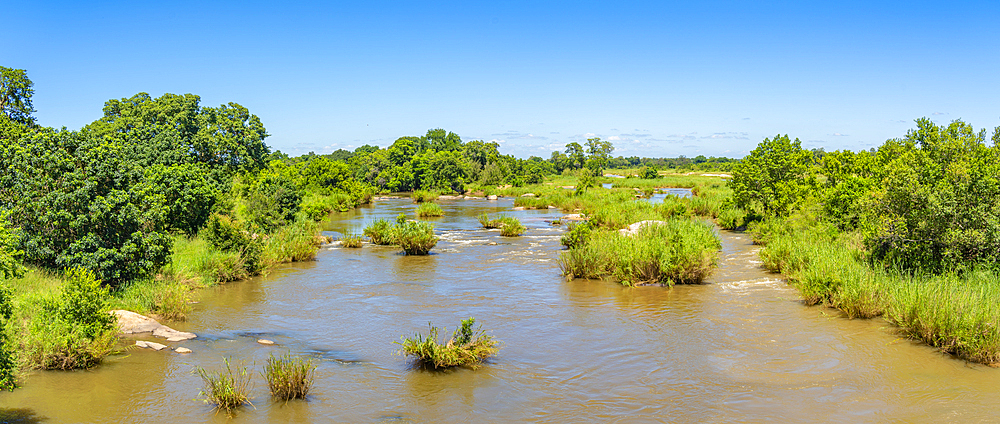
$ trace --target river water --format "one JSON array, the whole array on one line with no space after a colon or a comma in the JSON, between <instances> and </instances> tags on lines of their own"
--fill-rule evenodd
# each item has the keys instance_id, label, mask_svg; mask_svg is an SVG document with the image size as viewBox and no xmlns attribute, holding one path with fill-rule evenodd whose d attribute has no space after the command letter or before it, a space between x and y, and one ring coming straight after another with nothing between
<instances>
[{"instance_id":1,"label":"river water","mask_svg":"<svg viewBox=\"0 0 1000 424\"><path fill-rule=\"evenodd\" d=\"M316 261L281 266L268 276L204 290L188 321L170 325L200 335L197 339L170 345L192 348L192 354L132 349L89 371L33 373L21 389L0 396L0 421L43 422L525 422L975 422L1000 420L994 401L1000 385L998 370L961 361L899 336L882 320L847 320L829 308L802 306L794 289L759 267L756 248L743 233L720 232L723 246L719 269L705 285L628 288L606 281L562 279L558 263L560 228L547 223L560 215L557 211L511 211L511 199L441 201L446 216L434 220L441 239L432 256L407 257L388 247L320 250ZM318 366L313 394L306 402L271 403L261 376L254 378L253 408L246 408L231 419L199 401L200 378L190 372L195 366L218 367L223 356L246 360L259 372L268 354L286 352L314 357ZM397 353L399 336L427 331L428 322L454 329L461 319L472 316L504 344L497 358L478 370L427 371ZM328 225L329 234L358 232L375 217L392 218L415 207L405 198L336 215ZM529 228L524 237L510 238L479 228L475 215L504 211L516 216ZM276 346L259 345L256 338L274 339Z\"/></svg>"}]
</instances>

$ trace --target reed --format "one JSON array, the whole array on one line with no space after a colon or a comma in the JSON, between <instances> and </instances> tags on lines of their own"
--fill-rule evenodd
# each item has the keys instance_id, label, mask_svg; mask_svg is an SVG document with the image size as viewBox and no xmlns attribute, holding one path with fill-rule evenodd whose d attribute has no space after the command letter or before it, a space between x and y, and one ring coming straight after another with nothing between
<instances>
[{"instance_id":1,"label":"reed","mask_svg":"<svg viewBox=\"0 0 1000 424\"><path fill-rule=\"evenodd\" d=\"M439 239L433 233L434 226L426 222L406 221L397 224L393 229L393 238L399 246L403 248L404 252L408 255L427 255L436 244Z\"/></svg>"},{"instance_id":2,"label":"reed","mask_svg":"<svg viewBox=\"0 0 1000 424\"><path fill-rule=\"evenodd\" d=\"M387 220L381 219L376 219L363 230L363 234L368 237L373 244L380 245L394 245L396 242L392 223Z\"/></svg>"},{"instance_id":3,"label":"reed","mask_svg":"<svg viewBox=\"0 0 1000 424\"><path fill-rule=\"evenodd\" d=\"M342 247L349 248L361 248L363 245L363 240L361 235L355 234L349 234L344 236L340 239Z\"/></svg>"},{"instance_id":4,"label":"reed","mask_svg":"<svg viewBox=\"0 0 1000 424\"><path fill-rule=\"evenodd\" d=\"M262 374L267 382L270 393L273 398L284 401L292 399L305 399L309 393L314 381L316 367L311 360L295 357L288 354L278 357L272 354L265 365Z\"/></svg>"},{"instance_id":5,"label":"reed","mask_svg":"<svg viewBox=\"0 0 1000 424\"><path fill-rule=\"evenodd\" d=\"M515 237L519 236L524 233L526 229L520 222L517 218L507 216L499 220L501 221L500 230L501 236L510 237Z\"/></svg>"}]
</instances>

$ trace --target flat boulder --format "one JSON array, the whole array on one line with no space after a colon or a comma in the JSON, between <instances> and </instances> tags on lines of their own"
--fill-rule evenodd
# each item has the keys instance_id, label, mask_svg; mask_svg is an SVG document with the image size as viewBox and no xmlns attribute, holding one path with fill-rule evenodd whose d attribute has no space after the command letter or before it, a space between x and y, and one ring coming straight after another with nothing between
<instances>
[{"instance_id":1,"label":"flat boulder","mask_svg":"<svg viewBox=\"0 0 1000 424\"><path fill-rule=\"evenodd\" d=\"M619 233L624 236L629 237L633 236L639 232L643 228L649 226L657 226L662 225L666 223L665 221L651 220L646 220L631 224L627 228L619 230Z\"/></svg>"},{"instance_id":2,"label":"flat boulder","mask_svg":"<svg viewBox=\"0 0 1000 424\"><path fill-rule=\"evenodd\" d=\"M165 349L167 346L158 343L147 341L136 341L135 344L137 347L144 348L152 349L157 351Z\"/></svg>"},{"instance_id":3,"label":"flat boulder","mask_svg":"<svg viewBox=\"0 0 1000 424\"><path fill-rule=\"evenodd\" d=\"M577 213L573 214L568 214L561 217L561 220L568 221L582 221L587 220L581 214Z\"/></svg>"},{"instance_id":4,"label":"flat boulder","mask_svg":"<svg viewBox=\"0 0 1000 424\"><path fill-rule=\"evenodd\" d=\"M537 196L533 193L524 193L526 194L522 194L521 197L535 197Z\"/></svg>"},{"instance_id":5,"label":"flat boulder","mask_svg":"<svg viewBox=\"0 0 1000 424\"><path fill-rule=\"evenodd\" d=\"M486 198L489 200L497 200L498 198L498 196L496 195L490 195Z\"/></svg>"},{"instance_id":6,"label":"flat boulder","mask_svg":"<svg viewBox=\"0 0 1000 424\"><path fill-rule=\"evenodd\" d=\"M177 347L174 351L181 354L189 353L193 352L189 349L184 347Z\"/></svg>"},{"instance_id":7,"label":"flat boulder","mask_svg":"<svg viewBox=\"0 0 1000 424\"><path fill-rule=\"evenodd\" d=\"M514 207L512 210L518 211L525 210L525 207L521 206L516 206L518 207Z\"/></svg>"},{"instance_id":8,"label":"flat boulder","mask_svg":"<svg viewBox=\"0 0 1000 424\"><path fill-rule=\"evenodd\" d=\"M109 312L116 316L120 334L131 334L152 333L153 336L168 339L168 341L178 341L192 339L198 337L193 333L178 331L159 323L155 320L137 313L125 310L113 310Z\"/></svg>"}]
</instances>

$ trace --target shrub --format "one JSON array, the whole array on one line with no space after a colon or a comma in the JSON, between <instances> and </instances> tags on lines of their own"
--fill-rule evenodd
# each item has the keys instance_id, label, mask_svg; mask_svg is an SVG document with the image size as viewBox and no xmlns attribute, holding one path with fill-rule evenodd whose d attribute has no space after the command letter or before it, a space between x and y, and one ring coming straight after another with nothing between
<instances>
[{"instance_id":1,"label":"shrub","mask_svg":"<svg viewBox=\"0 0 1000 424\"><path fill-rule=\"evenodd\" d=\"M583 245L588 240L592 230L591 225L586 221L571 221L567 224L569 231L561 237L561 244L566 247L572 249Z\"/></svg>"},{"instance_id":2,"label":"shrub","mask_svg":"<svg viewBox=\"0 0 1000 424\"><path fill-rule=\"evenodd\" d=\"M316 237L319 231L317 224L313 222L302 220L298 220L291 224L280 228L274 232L271 236L259 239L262 246L262 257L265 266L278 263L306 261L315 259L317 248L320 244Z\"/></svg>"},{"instance_id":3,"label":"shrub","mask_svg":"<svg viewBox=\"0 0 1000 424\"><path fill-rule=\"evenodd\" d=\"M376 219L363 230L363 234L368 237L373 244L380 245L391 245L396 244L396 240L394 238L393 226L389 221L382 219Z\"/></svg>"},{"instance_id":4,"label":"shrub","mask_svg":"<svg viewBox=\"0 0 1000 424\"><path fill-rule=\"evenodd\" d=\"M429 202L425 202L420 204L417 209L417 217L438 217L443 216L443 212L442 208L438 205L434 203Z\"/></svg>"},{"instance_id":5,"label":"shrub","mask_svg":"<svg viewBox=\"0 0 1000 424\"><path fill-rule=\"evenodd\" d=\"M349 234L341 238L341 246L347 248L361 248L363 244L361 235L353 234Z\"/></svg>"},{"instance_id":6,"label":"shrub","mask_svg":"<svg viewBox=\"0 0 1000 424\"><path fill-rule=\"evenodd\" d=\"M251 375L247 368L241 364L237 364L235 371L228 358L223 358L224 368L217 372L210 372L201 367L196 367L195 371L202 379L205 385L200 395L205 396L204 401L215 405L218 409L222 409L231 414L239 407L245 404L251 404L249 396Z\"/></svg>"},{"instance_id":7,"label":"shrub","mask_svg":"<svg viewBox=\"0 0 1000 424\"><path fill-rule=\"evenodd\" d=\"M393 229L393 237L407 255L426 255L436 244L438 239L433 232L433 225L429 223L425 222L405 221L396 225Z\"/></svg>"},{"instance_id":8,"label":"shrub","mask_svg":"<svg viewBox=\"0 0 1000 424\"><path fill-rule=\"evenodd\" d=\"M266 380L272 397L285 401L292 399L304 399L308 394L314 381L315 367L311 361L300 358L293 358L288 353L280 357L270 356L267 361L262 374Z\"/></svg>"},{"instance_id":9,"label":"shrub","mask_svg":"<svg viewBox=\"0 0 1000 424\"><path fill-rule=\"evenodd\" d=\"M209 283L222 283L241 280L251 277L245 266L243 259L239 253L235 252L223 252L210 250L203 253L198 259L196 263L195 270L207 279Z\"/></svg>"},{"instance_id":10,"label":"shrub","mask_svg":"<svg viewBox=\"0 0 1000 424\"><path fill-rule=\"evenodd\" d=\"M487 213L484 212L477 217L477 219L480 223L485 229L490 229L499 228L500 224L501 224L500 219L506 216L502 214L497 217L497 219L492 220L488 217Z\"/></svg>"},{"instance_id":11,"label":"shrub","mask_svg":"<svg viewBox=\"0 0 1000 424\"><path fill-rule=\"evenodd\" d=\"M35 292L21 299L18 316L28 317L19 333L22 357L27 367L45 369L61 369L88 368L101 362L103 358L112 352L117 341L117 332L112 315L108 313L108 287L102 287L92 272L77 268L66 270L64 286L57 292Z\"/></svg>"},{"instance_id":12,"label":"shrub","mask_svg":"<svg viewBox=\"0 0 1000 424\"><path fill-rule=\"evenodd\" d=\"M17 373L18 369L16 359L16 355L11 342L7 329L8 322L11 318L13 310L11 302L12 293L6 286L0 285L0 390L13 390L17 385Z\"/></svg>"},{"instance_id":13,"label":"shrub","mask_svg":"<svg viewBox=\"0 0 1000 424\"><path fill-rule=\"evenodd\" d=\"M722 210L719 214L717 221L720 227L724 229L731 230L737 229L743 227L746 214L742 209L737 208L727 208Z\"/></svg>"},{"instance_id":14,"label":"shrub","mask_svg":"<svg viewBox=\"0 0 1000 424\"><path fill-rule=\"evenodd\" d=\"M220 251L229 252L234 252L238 250L250 242L246 231L239 223L224 215L214 214L209 218L205 227L201 234L209 244L209 246Z\"/></svg>"},{"instance_id":15,"label":"shrub","mask_svg":"<svg viewBox=\"0 0 1000 424\"><path fill-rule=\"evenodd\" d=\"M414 203L419 203L430 202L438 198L440 196L435 192L424 190L416 190L412 192L411 197Z\"/></svg>"},{"instance_id":16,"label":"shrub","mask_svg":"<svg viewBox=\"0 0 1000 424\"><path fill-rule=\"evenodd\" d=\"M421 363L432 366L434 369L460 366L477 367L487 358L497 353L499 349L499 342L484 332L481 328L473 329L475 318L465 319L448 342L442 344L437 340L441 329L431 326L427 337L417 334L410 338L402 337L402 342L396 342L402 346L402 353L416 357Z\"/></svg>"}]
</instances>

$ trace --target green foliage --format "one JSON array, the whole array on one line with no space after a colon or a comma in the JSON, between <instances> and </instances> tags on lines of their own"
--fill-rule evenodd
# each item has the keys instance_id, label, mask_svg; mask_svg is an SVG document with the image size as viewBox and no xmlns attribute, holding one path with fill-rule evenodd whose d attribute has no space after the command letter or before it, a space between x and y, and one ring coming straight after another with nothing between
<instances>
[{"instance_id":1,"label":"green foliage","mask_svg":"<svg viewBox=\"0 0 1000 424\"><path fill-rule=\"evenodd\" d=\"M746 213L741 209L735 207L731 207L722 210L719 214L717 221L718 225L723 229L732 230L738 229L744 226L745 224Z\"/></svg>"},{"instance_id":2,"label":"green foliage","mask_svg":"<svg viewBox=\"0 0 1000 424\"><path fill-rule=\"evenodd\" d=\"M251 374L246 366L241 363L233 367L229 358L223 358L224 369L213 372L207 371L201 367L196 367L195 371L202 379L205 386L199 394L205 397L204 401L214 405L219 409L224 410L231 415L236 409L246 404L252 405L249 395L251 379Z\"/></svg>"},{"instance_id":3,"label":"green foliage","mask_svg":"<svg viewBox=\"0 0 1000 424\"><path fill-rule=\"evenodd\" d=\"M33 107L31 98L34 93L32 81L28 78L25 69L14 69L0 66L0 115L12 122L23 125L33 126L36 119L30 115L36 111Z\"/></svg>"},{"instance_id":4,"label":"green foliage","mask_svg":"<svg viewBox=\"0 0 1000 424\"><path fill-rule=\"evenodd\" d=\"M654 167L648 166L643 166L639 173L639 176L644 179L654 179L659 176L657 171Z\"/></svg>"},{"instance_id":5,"label":"green foliage","mask_svg":"<svg viewBox=\"0 0 1000 424\"><path fill-rule=\"evenodd\" d=\"M218 196L215 184L208 177L208 170L203 166L192 164L182 164L170 166L157 165L147 169L145 174L149 198L158 198L165 208L164 223L167 228L179 230L189 235L194 235L203 227L211 214Z\"/></svg>"},{"instance_id":6,"label":"green foliage","mask_svg":"<svg viewBox=\"0 0 1000 424\"><path fill-rule=\"evenodd\" d=\"M817 184L814 175L814 160L811 152L802 148L799 139L792 141L786 136L777 135L772 139L765 139L745 158L734 166L733 177L729 182L729 186L733 191L733 196L736 206L747 211L752 211L768 216L788 216Z\"/></svg>"},{"instance_id":7,"label":"green foliage","mask_svg":"<svg viewBox=\"0 0 1000 424\"><path fill-rule=\"evenodd\" d=\"M302 193L291 179L270 169L266 169L255 176L234 187L243 202L237 210L238 214L250 225L265 232L269 232L278 227L289 224L294 221L296 213L301 209Z\"/></svg>"},{"instance_id":8,"label":"green foliage","mask_svg":"<svg viewBox=\"0 0 1000 424\"><path fill-rule=\"evenodd\" d=\"M439 334L442 330L431 325L427 337L417 333L412 338L402 337L402 342L396 342L402 346L402 353L418 358L417 360L436 369L461 366L476 368L486 359L496 354L499 350L499 341L488 335L480 327L472 329L476 319L470 318L463 321L450 340L443 344L438 341Z\"/></svg>"},{"instance_id":9,"label":"green foliage","mask_svg":"<svg viewBox=\"0 0 1000 424\"><path fill-rule=\"evenodd\" d=\"M362 248L363 244L362 236L357 234L349 234L341 238L341 246L347 248Z\"/></svg>"},{"instance_id":10,"label":"green foliage","mask_svg":"<svg viewBox=\"0 0 1000 424\"><path fill-rule=\"evenodd\" d=\"M654 222L640 227L637 233L625 236L616 231L594 231L585 243L578 245L562 254L561 263L565 275L571 278L602 278L611 277L625 285L656 283L670 285L678 283L699 283L710 274L717 260L720 243L708 225L688 219L674 219L659 223Z\"/></svg>"},{"instance_id":11,"label":"green foliage","mask_svg":"<svg viewBox=\"0 0 1000 424\"><path fill-rule=\"evenodd\" d=\"M519 236L527 230L520 222L520 221L513 217L504 217L498 220L501 221L500 229L501 231L501 236L510 237L514 237Z\"/></svg>"},{"instance_id":12,"label":"green foliage","mask_svg":"<svg viewBox=\"0 0 1000 424\"><path fill-rule=\"evenodd\" d=\"M426 202L419 205L416 211L418 217L439 217L444 215L442 208L438 205L430 202Z\"/></svg>"},{"instance_id":13,"label":"green foliage","mask_svg":"<svg viewBox=\"0 0 1000 424\"><path fill-rule=\"evenodd\" d=\"M117 339L117 330L114 324L114 317L108 313L109 289L100 285L94 274L81 268L74 268L66 271L64 287L54 292L38 292L29 294L19 301L17 315L27 319L17 324L22 361L30 368L51 369L61 369L88 368L98 364L104 357L112 352Z\"/></svg>"},{"instance_id":14,"label":"green foliage","mask_svg":"<svg viewBox=\"0 0 1000 424\"><path fill-rule=\"evenodd\" d=\"M436 245L438 239L433 232L434 227L432 223L413 221L404 221L396 225L392 231L393 239L404 251L408 255L427 255L432 248Z\"/></svg>"},{"instance_id":15,"label":"green foliage","mask_svg":"<svg viewBox=\"0 0 1000 424\"><path fill-rule=\"evenodd\" d=\"M569 231L561 237L561 244L570 249L579 247L585 244L592 232L592 228L589 222L585 221L571 221L567 224Z\"/></svg>"},{"instance_id":16,"label":"green foliage","mask_svg":"<svg viewBox=\"0 0 1000 424\"><path fill-rule=\"evenodd\" d=\"M274 399L285 401L292 399L303 399L307 397L314 380L316 366L310 360L301 358L293 358L289 353L277 358L272 354L268 359L262 374L265 378L271 395Z\"/></svg>"},{"instance_id":17,"label":"green foliage","mask_svg":"<svg viewBox=\"0 0 1000 424\"><path fill-rule=\"evenodd\" d=\"M23 251L17 249L17 233L8 229L5 224L7 213L0 211L0 281L20 277L26 270L22 264L21 259Z\"/></svg>"},{"instance_id":18,"label":"green foliage","mask_svg":"<svg viewBox=\"0 0 1000 424\"><path fill-rule=\"evenodd\" d=\"M18 380L17 375L18 368L15 347L12 342L8 329L13 327L8 325L13 313L12 298L12 293L10 289L3 284L0 284L0 390L12 390L17 387Z\"/></svg>"},{"instance_id":19,"label":"green foliage","mask_svg":"<svg viewBox=\"0 0 1000 424\"><path fill-rule=\"evenodd\" d=\"M977 264L995 264L1000 258L1000 146L987 146L985 131L975 132L971 126L961 121L956 121L947 126L937 126L926 118L917 121L918 127L901 140L891 140L879 148L878 155L884 165L884 177L873 192L862 219L862 229L865 236L865 244L875 258L907 268L922 268L936 272L973 267Z\"/></svg>"},{"instance_id":20,"label":"green foliage","mask_svg":"<svg viewBox=\"0 0 1000 424\"><path fill-rule=\"evenodd\" d=\"M392 245L396 244L395 236L392 223L383 219L376 219L363 230L363 234L368 237L373 244L380 245Z\"/></svg>"}]
</instances>

